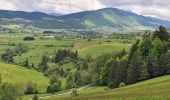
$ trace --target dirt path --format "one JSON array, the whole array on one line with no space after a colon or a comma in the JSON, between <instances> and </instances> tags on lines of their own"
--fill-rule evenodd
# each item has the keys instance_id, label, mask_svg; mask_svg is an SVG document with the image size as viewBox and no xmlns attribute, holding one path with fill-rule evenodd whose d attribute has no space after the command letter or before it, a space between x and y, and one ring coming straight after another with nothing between
<instances>
[{"instance_id":1,"label":"dirt path","mask_svg":"<svg viewBox=\"0 0 170 100\"><path fill-rule=\"evenodd\" d=\"M54 95L47 96L41 97L38 98L40 99L46 99L52 97L59 96L67 94L70 94L70 92L64 92L66 93L62 93ZM84 89L89 87L91 85L86 85L88 86L84 86L76 90L80 91ZM31 98L30 100L32 100Z\"/></svg>"}]
</instances>

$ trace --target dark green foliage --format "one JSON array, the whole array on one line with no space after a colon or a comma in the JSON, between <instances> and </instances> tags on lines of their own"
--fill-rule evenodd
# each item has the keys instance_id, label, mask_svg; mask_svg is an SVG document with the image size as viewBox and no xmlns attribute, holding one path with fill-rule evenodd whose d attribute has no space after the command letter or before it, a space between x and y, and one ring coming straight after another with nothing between
<instances>
[{"instance_id":1,"label":"dark green foliage","mask_svg":"<svg viewBox=\"0 0 170 100\"><path fill-rule=\"evenodd\" d=\"M41 61L39 65L39 70L43 72L45 72L48 68L48 64L47 66L48 61L48 57L45 55L43 55Z\"/></svg>"},{"instance_id":2,"label":"dark green foliage","mask_svg":"<svg viewBox=\"0 0 170 100\"><path fill-rule=\"evenodd\" d=\"M22 40L27 41L31 41L35 40L34 37L24 37L24 39Z\"/></svg>"},{"instance_id":3,"label":"dark green foliage","mask_svg":"<svg viewBox=\"0 0 170 100\"><path fill-rule=\"evenodd\" d=\"M13 84L7 83L2 83L0 86L0 100L17 100L18 98L18 93L17 89Z\"/></svg>"},{"instance_id":4,"label":"dark green foliage","mask_svg":"<svg viewBox=\"0 0 170 100\"><path fill-rule=\"evenodd\" d=\"M161 41L159 38L155 38L157 39L154 39L152 43L152 47L150 51L151 51L151 54L158 57L158 59L161 55L162 54L166 54L167 50L168 50L167 43L165 41Z\"/></svg>"},{"instance_id":5,"label":"dark green foliage","mask_svg":"<svg viewBox=\"0 0 170 100\"><path fill-rule=\"evenodd\" d=\"M20 43L19 42L19 46L18 44L13 52L15 56L20 56L29 50L28 49L25 45L24 45Z\"/></svg>"},{"instance_id":6,"label":"dark green foliage","mask_svg":"<svg viewBox=\"0 0 170 100\"><path fill-rule=\"evenodd\" d=\"M118 66L119 62L119 58L117 58L113 60L113 62L112 67L111 65L109 69L108 80L108 87L113 88L114 86L114 81L115 71Z\"/></svg>"},{"instance_id":7,"label":"dark green foliage","mask_svg":"<svg viewBox=\"0 0 170 100\"><path fill-rule=\"evenodd\" d=\"M110 65L111 67L113 63L113 59L109 59L106 63L101 69L100 74L100 85L102 85L106 86L108 82L108 76Z\"/></svg>"},{"instance_id":8,"label":"dark green foliage","mask_svg":"<svg viewBox=\"0 0 170 100\"><path fill-rule=\"evenodd\" d=\"M52 94L59 91L61 87L61 82L56 75L51 77L49 86L47 88L47 93L52 93Z\"/></svg>"},{"instance_id":9,"label":"dark green foliage","mask_svg":"<svg viewBox=\"0 0 170 100\"><path fill-rule=\"evenodd\" d=\"M28 59L24 61L24 63L23 61L21 65L28 68L29 66L29 64Z\"/></svg>"},{"instance_id":10,"label":"dark green foliage","mask_svg":"<svg viewBox=\"0 0 170 100\"><path fill-rule=\"evenodd\" d=\"M47 93L52 93L53 92L52 89L52 85L49 85L47 88Z\"/></svg>"},{"instance_id":11,"label":"dark green foliage","mask_svg":"<svg viewBox=\"0 0 170 100\"><path fill-rule=\"evenodd\" d=\"M139 47L140 54L141 56L146 58L149 54L150 53L151 45L151 40L149 36L146 37L145 36Z\"/></svg>"},{"instance_id":12,"label":"dark green foliage","mask_svg":"<svg viewBox=\"0 0 170 100\"><path fill-rule=\"evenodd\" d=\"M31 83L33 82L28 82L24 92L26 95L33 94L37 94L38 93L37 86L38 85Z\"/></svg>"},{"instance_id":13,"label":"dark green foliage","mask_svg":"<svg viewBox=\"0 0 170 100\"><path fill-rule=\"evenodd\" d=\"M32 100L39 100L38 96L36 95L35 95Z\"/></svg>"},{"instance_id":14,"label":"dark green foliage","mask_svg":"<svg viewBox=\"0 0 170 100\"><path fill-rule=\"evenodd\" d=\"M142 41L137 40L136 43L133 44L127 58L126 55L127 54L124 50L116 54L111 56L111 54L108 55L104 54L98 57L96 60L95 70L96 74L93 78L92 80L95 85L102 85L106 86L107 85L111 88L115 88L119 87L120 83L131 84L148 79L160 76L169 74L170 72L170 53L168 47L169 41L168 43L169 38L169 34L161 25L159 29L156 34L154 33L153 35L148 33L145 33ZM150 38L153 37L153 39Z\"/></svg>"},{"instance_id":15,"label":"dark green foliage","mask_svg":"<svg viewBox=\"0 0 170 100\"><path fill-rule=\"evenodd\" d=\"M14 56L13 51L12 51L9 49L7 49L4 54L2 54L1 58L5 61L13 63L14 60L13 57Z\"/></svg>"},{"instance_id":16,"label":"dark green foliage","mask_svg":"<svg viewBox=\"0 0 170 100\"><path fill-rule=\"evenodd\" d=\"M156 30L153 34L153 38L156 39L154 38L159 38L161 40L168 41L169 39L169 34L164 26L161 26L157 29Z\"/></svg>"},{"instance_id":17,"label":"dark green foliage","mask_svg":"<svg viewBox=\"0 0 170 100\"><path fill-rule=\"evenodd\" d=\"M75 85L74 80L71 74L69 74L66 79L66 84L65 88L68 89L70 89L76 86L76 83Z\"/></svg>"},{"instance_id":18,"label":"dark green foliage","mask_svg":"<svg viewBox=\"0 0 170 100\"><path fill-rule=\"evenodd\" d=\"M55 53L54 61L55 63L59 63L61 61L65 58L67 57L73 59L77 59L77 54L79 53L75 52L76 53L69 51L71 50L58 50L56 54Z\"/></svg>"},{"instance_id":19,"label":"dark green foliage","mask_svg":"<svg viewBox=\"0 0 170 100\"><path fill-rule=\"evenodd\" d=\"M0 73L0 85L2 82L2 77Z\"/></svg>"},{"instance_id":20,"label":"dark green foliage","mask_svg":"<svg viewBox=\"0 0 170 100\"><path fill-rule=\"evenodd\" d=\"M5 51L6 52L2 54L1 58L5 61L11 63L13 63L14 60L13 59L14 56L20 56L24 53L27 52L27 47L20 43L19 42L19 46L18 44L14 50L8 49Z\"/></svg>"},{"instance_id":21,"label":"dark green foliage","mask_svg":"<svg viewBox=\"0 0 170 100\"><path fill-rule=\"evenodd\" d=\"M58 76L55 75L51 77L50 80L50 85L52 85L56 83L60 86L61 86L61 81L60 81Z\"/></svg>"},{"instance_id":22,"label":"dark green foliage","mask_svg":"<svg viewBox=\"0 0 170 100\"><path fill-rule=\"evenodd\" d=\"M115 88L119 87L122 82L125 83L126 83L127 71L127 66L128 60L126 57L120 60L118 65L115 70L114 76L114 80L113 87Z\"/></svg>"},{"instance_id":23,"label":"dark green foliage","mask_svg":"<svg viewBox=\"0 0 170 100\"><path fill-rule=\"evenodd\" d=\"M76 71L74 75L74 82L75 84L80 86L81 84L82 86L82 82L81 73L78 71Z\"/></svg>"}]
</instances>

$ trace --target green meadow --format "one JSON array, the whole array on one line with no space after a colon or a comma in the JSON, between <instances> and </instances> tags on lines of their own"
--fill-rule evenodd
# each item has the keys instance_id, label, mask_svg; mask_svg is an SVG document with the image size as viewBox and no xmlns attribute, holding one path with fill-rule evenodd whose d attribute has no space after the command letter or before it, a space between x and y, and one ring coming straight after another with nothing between
<instances>
[{"instance_id":1,"label":"green meadow","mask_svg":"<svg viewBox=\"0 0 170 100\"><path fill-rule=\"evenodd\" d=\"M5 82L20 84L24 85L23 86L30 82L34 83L32 84L37 84L38 88L39 91L41 92L45 92L47 87L49 83L49 79L43 75L43 73L38 72L34 70L27 69L23 67L15 65L7 64L0 62L0 72L2 76L2 81Z\"/></svg>"},{"instance_id":2,"label":"green meadow","mask_svg":"<svg viewBox=\"0 0 170 100\"><path fill-rule=\"evenodd\" d=\"M170 77L169 75L167 76L160 77L153 79L152 79L145 81L137 83L133 85L127 86L120 88L113 89L109 89L105 87L90 87L85 89L78 92L80 94L76 97L72 97L68 95L64 95L60 96L52 97L44 99L40 99L43 100L169 100L170 98L169 94L170 88Z\"/></svg>"}]
</instances>

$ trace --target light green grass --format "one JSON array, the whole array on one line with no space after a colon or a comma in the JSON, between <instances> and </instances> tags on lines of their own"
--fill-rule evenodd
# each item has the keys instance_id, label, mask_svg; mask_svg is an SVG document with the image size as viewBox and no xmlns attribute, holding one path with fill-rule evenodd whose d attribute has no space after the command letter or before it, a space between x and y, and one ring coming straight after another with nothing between
<instances>
[{"instance_id":1,"label":"light green grass","mask_svg":"<svg viewBox=\"0 0 170 100\"><path fill-rule=\"evenodd\" d=\"M78 52L79 56L84 57L87 55L91 55L92 58L94 58L102 54L103 53L113 53L111 52L115 53L119 52L124 49L127 50L129 50L130 46L131 45L118 43L113 43L111 44L104 44L91 46L81 49L78 50Z\"/></svg>"},{"instance_id":2,"label":"light green grass","mask_svg":"<svg viewBox=\"0 0 170 100\"><path fill-rule=\"evenodd\" d=\"M167 76L161 77L149 80L132 85L121 88L114 89L112 90L108 90L104 88L106 87L91 87L87 89L83 90L79 92L79 96L75 97L71 97L68 95L59 96L45 99L41 99L44 100L79 100L170 100L170 77L169 75Z\"/></svg>"},{"instance_id":3,"label":"light green grass","mask_svg":"<svg viewBox=\"0 0 170 100\"><path fill-rule=\"evenodd\" d=\"M7 64L3 63L0 62L0 72L2 76L3 82L7 82L20 84L24 85L28 83L26 82L29 82L36 83L38 87L38 90L41 92L45 92L47 87L49 83L49 79L43 75L43 74L36 71L27 69L16 65Z\"/></svg>"}]
</instances>

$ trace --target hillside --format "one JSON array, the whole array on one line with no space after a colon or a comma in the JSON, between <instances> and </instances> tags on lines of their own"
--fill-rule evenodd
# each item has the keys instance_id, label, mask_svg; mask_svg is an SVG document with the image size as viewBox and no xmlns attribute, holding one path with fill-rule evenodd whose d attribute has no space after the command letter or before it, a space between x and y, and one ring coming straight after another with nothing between
<instances>
[{"instance_id":1,"label":"hillside","mask_svg":"<svg viewBox=\"0 0 170 100\"><path fill-rule=\"evenodd\" d=\"M154 29L160 25L164 25L165 27L170 28L170 22L168 21L163 20L155 18L142 16L143 15L138 15L134 13L118 9L114 8L104 8L106 9L102 9L91 11L87 11L76 13L60 16L55 16L39 12L29 12L15 11L11 11L1 10L0 13L1 13L0 18L1 21L0 24L20 24L29 25L40 28L59 29L88 29L86 28L101 30L120 30L118 31L127 30L150 30Z\"/></svg>"},{"instance_id":2,"label":"hillside","mask_svg":"<svg viewBox=\"0 0 170 100\"><path fill-rule=\"evenodd\" d=\"M49 79L43 75L44 74L38 72L34 70L30 70L23 67L22 67L15 65L7 64L0 62L0 72L2 76L2 80L3 82L16 83L24 85L28 83L29 82L36 83L38 85L38 89L40 92L44 92L46 91L46 87L47 87L49 83Z\"/></svg>"},{"instance_id":3,"label":"hillside","mask_svg":"<svg viewBox=\"0 0 170 100\"><path fill-rule=\"evenodd\" d=\"M160 77L153 79L149 80L132 85L121 88L119 88L111 90L106 90L105 87L90 87L81 91L80 92L78 97L71 97L67 95L66 97L66 95L55 97L54 97L43 99L40 100L57 100L55 99L63 100L67 100L69 97L69 100L169 100L170 96L169 97L170 85L170 77L169 75L167 76Z\"/></svg>"},{"instance_id":4,"label":"hillside","mask_svg":"<svg viewBox=\"0 0 170 100\"><path fill-rule=\"evenodd\" d=\"M106 9L102 9L93 11L88 11L77 13L67 15L63 16L61 16L58 18L65 20L75 20L75 22L77 21L79 23L83 23L84 26L88 28L114 28L120 30L128 29L137 30L145 30L154 28L160 26L158 25L163 25L167 27L170 27L170 25L168 21L166 21L154 18L142 16L140 15L122 10L114 8L104 8Z\"/></svg>"}]
</instances>

